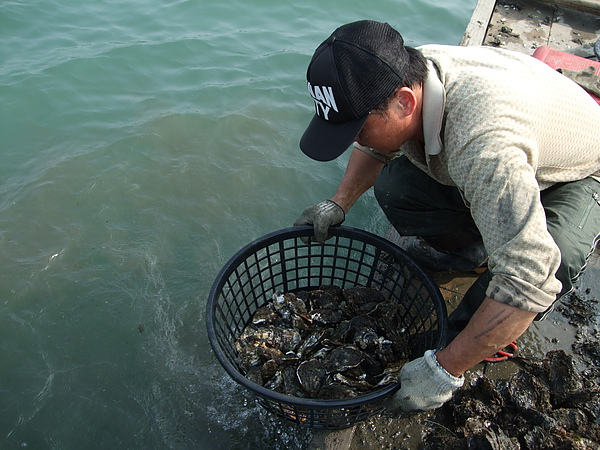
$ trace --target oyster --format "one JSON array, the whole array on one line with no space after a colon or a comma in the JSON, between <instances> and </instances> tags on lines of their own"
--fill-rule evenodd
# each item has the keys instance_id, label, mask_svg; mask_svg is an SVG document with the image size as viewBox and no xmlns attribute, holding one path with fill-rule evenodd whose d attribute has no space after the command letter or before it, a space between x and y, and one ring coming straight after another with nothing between
<instances>
[{"instance_id":1,"label":"oyster","mask_svg":"<svg viewBox=\"0 0 600 450\"><path fill-rule=\"evenodd\" d=\"M254 314L252 318L252 324L257 325L271 325L275 323L279 317L278 313L276 312L271 304L267 304L257 310Z\"/></svg>"},{"instance_id":2,"label":"oyster","mask_svg":"<svg viewBox=\"0 0 600 450\"><path fill-rule=\"evenodd\" d=\"M323 326L336 324L342 322L342 315L340 311L332 309L324 308L320 308L318 309L314 309L310 311L309 316L312 322L314 322L319 325L323 325Z\"/></svg>"},{"instance_id":3,"label":"oyster","mask_svg":"<svg viewBox=\"0 0 600 450\"><path fill-rule=\"evenodd\" d=\"M320 361L316 359L312 359L307 361L303 361L298 367L297 372L297 376L301 386L307 392L310 397L316 397L321 389L327 376L327 372L324 364Z\"/></svg>"},{"instance_id":4,"label":"oyster","mask_svg":"<svg viewBox=\"0 0 600 450\"><path fill-rule=\"evenodd\" d=\"M338 383L333 382L323 386L323 388L319 391L318 398L323 399L341 399L355 397L359 394L356 390L349 386Z\"/></svg>"},{"instance_id":5,"label":"oyster","mask_svg":"<svg viewBox=\"0 0 600 450\"><path fill-rule=\"evenodd\" d=\"M347 344L346 346L338 347L331 351L324 360L324 364L328 373L342 372L359 366L365 359L367 355L355 347Z\"/></svg>"},{"instance_id":6,"label":"oyster","mask_svg":"<svg viewBox=\"0 0 600 450\"><path fill-rule=\"evenodd\" d=\"M254 347L266 346L278 349L284 352L296 350L301 341L301 335L297 330L286 328L270 326L264 327L250 327L245 329L236 342L236 348L240 351L249 347L256 346Z\"/></svg>"},{"instance_id":7,"label":"oyster","mask_svg":"<svg viewBox=\"0 0 600 450\"><path fill-rule=\"evenodd\" d=\"M316 289L318 290L311 291L307 293L306 298L310 305L311 309L328 309L337 310L341 301L343 297L343 292L340 288L337 292L330 289Z\"/></svg>"},{"instance_id":8,"label":"oyster","mask_svg":"<svg viewBox=\"0 0 600 450\"><path fill-rule=\"evenodd\" d=\"M318 328L310 331L303 340L297 350L296 353L299 358L307 357L313 354L322 349L327 342L332 330L325 328Z\"/></svg>"},{"instance_id":9,"label":"oyster","mask_svg":"<svg viewBox=\"0 0 600 450\"><path fill-rule=\"evenodd\" d=\"M333 378L333 380L342 384L350 387L362 392L367 392L373 390L374 386L367 381L363 379L358 379L346 376L341 373L336 373Z\"/></svg>"}]
</instances>

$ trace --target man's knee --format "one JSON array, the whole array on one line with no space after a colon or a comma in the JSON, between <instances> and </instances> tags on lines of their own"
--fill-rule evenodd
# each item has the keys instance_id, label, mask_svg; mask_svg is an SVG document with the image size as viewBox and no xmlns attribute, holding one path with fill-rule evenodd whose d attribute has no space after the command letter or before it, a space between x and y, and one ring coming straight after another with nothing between
<instances>
[{"instance_id":1,"label":"man's knee","mask_svg":"<svg viewBox=\"0 0 600 450\"><path fill-rule=\"evenodd\" d=\"M575 245L574 236L556 233L553 237L561 252L561 263L556 275L557 279L561 282L563 288L559 297L565 293L570 291L572 287L572 283L577 279L586 265L587 261L595 246L594 242L581 241Z\"/></svg>"},{"instance_id":2,"label":"man's knee","mask_svg":"<svg viewBox=\"0 0 600 450\"><path fill-rule=\"evenodd\" d=\"M412 188L415 175L414 171L419 170L410 163L406 157L402 156L386 164L381 171L374 185L374 194L377 201L384 210L391 205L400 209L409 209L410 199L412 196Z\"/></svg>"},{"instance_id":3,"label":"man's knee","mask_svg":"<svg viewBox=\"0 0 600 450\"><path fill-rule=\"evenodd\" d=\"M549 195L542 195L542 202L546 210L548 230L559 248L561 253L561 265L556 275L563 285L563 293L570 290L572 281L579 276L595 246L600 232L600 205L597 200L600 189L600 183L592 179L587 179L577 182L567 183L549 191Z\"/></svg>"}]
</instances>

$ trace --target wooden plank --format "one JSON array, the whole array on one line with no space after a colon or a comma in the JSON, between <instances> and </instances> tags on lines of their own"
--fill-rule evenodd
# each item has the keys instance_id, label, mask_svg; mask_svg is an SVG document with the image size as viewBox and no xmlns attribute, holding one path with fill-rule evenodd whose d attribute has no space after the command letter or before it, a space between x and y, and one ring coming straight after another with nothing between
<instances>
[{"instance_id":1,"label":"wooden plank","mask_svg":"<svg viewBox=\"0 0 600 450\"><path fill-rule=\"evenodd\" d=\"M472 15L469 23L461 40L460 45L462 46L481 45L483 42L487 31L488 25L496 4L496 0L478 0L477 4Z\"/></svg>"},{"instance_id":2,"label":"wooden plank","mask_svg":"<svg viewBox=\"0 0 600 450\"><path fill-rule=\"evenodd\" d=\"M600 0L546 0L546 2L557 6L574 10L582 12L596 15L600 15Z\"/></svg>"}]
</instances>

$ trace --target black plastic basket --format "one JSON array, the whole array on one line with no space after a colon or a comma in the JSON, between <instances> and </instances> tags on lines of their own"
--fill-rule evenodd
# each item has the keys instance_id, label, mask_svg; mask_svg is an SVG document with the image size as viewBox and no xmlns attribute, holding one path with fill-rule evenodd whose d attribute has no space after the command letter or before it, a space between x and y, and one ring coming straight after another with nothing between
<instances>
[{"instance_id":1,"label":"black plastic basket","mask_svg":"<svg viewBox=\"0 0 600 450\"><path fill-rule=\"evenodd\" d=\"M280 230L269 234L249 244L232 257L219 273L212 287L207 304L207 328L209 340L216 356L228 374L252 393L260 404L270 411L292 422L317 429L338 429L348 427L383 411L385 400L399 388L398 382L367 394L340 400L324 400L300 398L274 392L250 381L241 373L236 364L235 340L250 321L255 311L269 301L275 291L288 292L325 285L337 285L344 289L360 285L378 289L387 297L401 300L404 310L403 326L406 330L414 357L422 356L427 349L441 348L445 343L447 326L447 311L439 289L430 276L419 267L410 256L394 244L376 235L356 229L342 226L330 229L331 238L324 244L305 244L302 240L313 236L313 227L305 226Z\"/></svg>"}]
</instances>

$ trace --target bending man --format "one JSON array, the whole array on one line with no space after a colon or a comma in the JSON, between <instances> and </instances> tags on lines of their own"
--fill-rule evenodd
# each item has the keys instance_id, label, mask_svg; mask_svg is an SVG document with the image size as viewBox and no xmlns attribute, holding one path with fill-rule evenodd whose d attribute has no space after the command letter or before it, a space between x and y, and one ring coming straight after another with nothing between
<instances>
[{"instance_id":1,"label":"bending man","mask_svg":"<svg viewBox=\"0 0 600 450\"><path fill-rule=\"evenodd\" d=\"M301 150L317 161L332 161L354 144L345 174L334 197L306 209L295 225L313 224L317 241L325 242L329 226L340 224L359 197L372 186L382 209L403 240L404 248L432 270L476 267L487 261L487 270L476 282L450 320L455 332L447 348L428 350L425 355L404 366L395 400L404 410L436 408L446 401L463 382L463 373L519 337L536 317L543 315L559 297L569 291L594 248L600 229L600 106L578 85L531 56L494 48L427 45L415 49L405 46L401 35L385 23L362 21L341 26L316 49L307 71L308 89L315 102L315 115L300 142Z\"/></svg>"}]
</instances>

